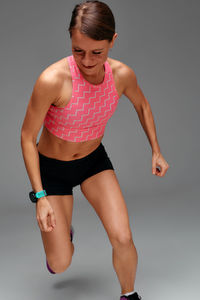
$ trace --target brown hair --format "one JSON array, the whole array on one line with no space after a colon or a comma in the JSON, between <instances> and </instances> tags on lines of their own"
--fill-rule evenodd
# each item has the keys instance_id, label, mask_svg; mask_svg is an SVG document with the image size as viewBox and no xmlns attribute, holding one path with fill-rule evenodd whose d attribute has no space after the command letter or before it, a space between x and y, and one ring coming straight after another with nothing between
<instances>
[{"instance_id":1,"label":"brown hair","mask_svg":"<svg viewBox=\"0 0 200 300\"><path fill-rule=\"evenodd\" d=\"M72 12L72 16L68 30L70 34L70 38L72 37L73 29L79 29L81 33L85 34L89 37L95 40L107 40L111 41L115 32L115 22L113 14L111 10L108 5L103 2L99 1L87 1L76 5Z\"/></svg>"}]
</instances>

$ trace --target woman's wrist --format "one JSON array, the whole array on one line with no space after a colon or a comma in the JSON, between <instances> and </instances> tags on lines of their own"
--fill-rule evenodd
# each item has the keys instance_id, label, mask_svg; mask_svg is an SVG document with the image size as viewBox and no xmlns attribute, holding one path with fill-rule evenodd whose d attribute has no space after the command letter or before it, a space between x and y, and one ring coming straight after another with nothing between
<instances>
[{"instance_id":1,"label":"woman's wrist","mask_svg":"<svg viewBox=\"0 0 200 300\"><path fill-rule=\"evenodd\" d=\"M42 197L41 197L37 199L37 204L39 202L43 202L45 200L47 200L46 196ZM42 200L43 201L41 201L41 200Z\"/></svg>"},{"instance_id":2,"label":"woman's wrist","mask_svg":"<svg viewBox=\"0 0 200 300\"><path fill-rule=\"evenodd\" d=\"M161 151L159 147L155 147L157 148L152 148L152 155L157 155L161 153Z\"/></svg>"}]
</instances>

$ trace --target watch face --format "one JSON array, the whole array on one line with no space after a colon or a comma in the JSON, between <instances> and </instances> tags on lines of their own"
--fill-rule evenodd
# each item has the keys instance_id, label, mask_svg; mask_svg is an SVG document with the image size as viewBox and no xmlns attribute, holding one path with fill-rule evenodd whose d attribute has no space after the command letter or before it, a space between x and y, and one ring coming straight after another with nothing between
<instances>
[{"instance_id":1,"label":"watch face","mask_svg":"<svg viewBox=\"0 0 200 300\"><path fill-rule=\"evenodd\" d=\"M29 197L32 202L37 202L37 199L34 192L32 190L29 194Z\"/></svg>"}]
</instances>

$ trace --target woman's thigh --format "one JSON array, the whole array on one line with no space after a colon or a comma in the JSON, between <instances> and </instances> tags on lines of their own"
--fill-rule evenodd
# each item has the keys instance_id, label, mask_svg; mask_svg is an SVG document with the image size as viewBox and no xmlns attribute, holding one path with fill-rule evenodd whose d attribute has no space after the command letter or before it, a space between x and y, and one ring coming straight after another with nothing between
<instances>
[{"instance_id":1,"label":"woman's thigh","mask_svg":"<svg viewBox=\"0 0 200 300\"><path fill-rule=\"evenodd\" d=\"M56 221L56 225L51 232L45 232L40 230L46 256L49 261L57 259L64 262L68 258L70 258L72 250L72 247L70 239L70 228L72 219L73 205L73 195L48 195L47 198L53 209L55 216ZM49 217L48 220L49 222Z\"/></svg>"},{"instance_id":2,"label":"woman's thigh","mask_svg":"<svg viewBox=\"0 0 200 300\"><path fill-rule=\"evenodd\" d=\"M105 170L88 178L82 182L81 186L81 190L86 198L93 207L101 220L110 240L113 246L115 241L122 243L126 243L132 240L132 235L130 227L127 207L116 175L114 170Z\"/></svg>"}]
</instances>

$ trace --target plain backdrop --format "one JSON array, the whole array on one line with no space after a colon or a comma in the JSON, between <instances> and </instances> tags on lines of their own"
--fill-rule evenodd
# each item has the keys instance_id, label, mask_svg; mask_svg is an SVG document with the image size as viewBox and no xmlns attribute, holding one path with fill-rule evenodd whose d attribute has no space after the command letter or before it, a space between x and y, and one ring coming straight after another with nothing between
<instances>
[{"instance_id":1,"label":"plain backdrop","mask_svg":"<svg viewBox=\"0 0 200 300\"><path fill-rule=\"evenodd\" d=\"M108 56L119 60L130 66L135 72L140 86L152 109L160 148L170 167L165 176L161 178L151 174L151 148L132 103L123 95L119 101L117 109L107 125L103 141L115 169L128 209L133 237L139 256L135 288L144 300L199 299L199 271L200 265L199 214L199 155L200 151L199 134L199 120L200 104L199 100L200 66L199 54L200 50L200 6L198 0L150 0L111 0L105 2L110 6L115 17L118 36L114 47ZM112 247L100 220L81 192L79 185L74 188L74 207L72 223L75 229L74 243L75 251L72 264L68 270L62 274L52 275L46 269L44 251L35 213L35 207L27 197L31 187L25 168L20 145L20 133L26 110L36 79L45 68L54 62L71 54L71 43L67 29L70 21L73 8L79 1L28 0L8 1L0 1L0 40L1 46L0 67L0 134L1 140L0 171L0 259L1 263L0 282L0 298L9 300L62 299L119 299L120 287L117 277L112 265Z\"/></svg>"}]
</instances>

